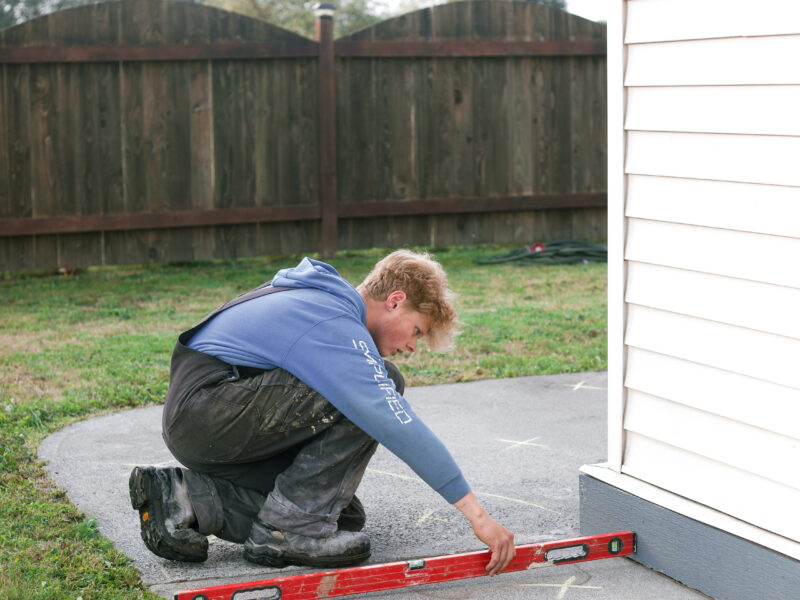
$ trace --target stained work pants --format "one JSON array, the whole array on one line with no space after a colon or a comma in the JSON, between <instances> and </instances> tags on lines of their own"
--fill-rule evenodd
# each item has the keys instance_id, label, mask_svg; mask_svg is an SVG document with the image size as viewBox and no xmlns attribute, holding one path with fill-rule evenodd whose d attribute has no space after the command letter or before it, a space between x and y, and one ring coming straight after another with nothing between
<instances>
[{"instance_id":1,"label":"stained work pants","mask_svg":"<svg viewBox=\"0 0 800 600\"><path fill-rule=\"evenodd\" d=\"M163 437L168 448L184 467L190 497L201 533L240 543L246 541L254 520L258 519L279 529L316 537L324 537L335 533L340 513L360 509L360 505L351 502L369 461L377 447L377 442L352 423L320 394L286 371L279 369L262 371L232 366L218 359L188 348L179 342L173 353L169 388L163 414ZM387 370L402 395L404 382L396 367L387 361Z\"/></svg>"}]
</instances>

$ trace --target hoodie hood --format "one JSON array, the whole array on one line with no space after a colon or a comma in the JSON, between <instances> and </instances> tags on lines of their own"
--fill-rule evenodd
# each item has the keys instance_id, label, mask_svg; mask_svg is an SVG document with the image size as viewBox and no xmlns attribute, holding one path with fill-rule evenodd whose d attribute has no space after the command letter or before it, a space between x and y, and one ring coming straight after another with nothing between
<instances>
[{"instance_id":1,"label":"hoodie hood","mask_svg":"<svg viewBox=\"0 0 800 600\"><path fill-rule=\"evenodd\" d=\"M366 317L366 306L361 296L351 284L342 278L336 269L328 264L305 256L296 267L283 269L277 272L271 283L276 287L309 288L323 290L351 303L357 310L364 321Z\"/></svg>"}]
</instances>

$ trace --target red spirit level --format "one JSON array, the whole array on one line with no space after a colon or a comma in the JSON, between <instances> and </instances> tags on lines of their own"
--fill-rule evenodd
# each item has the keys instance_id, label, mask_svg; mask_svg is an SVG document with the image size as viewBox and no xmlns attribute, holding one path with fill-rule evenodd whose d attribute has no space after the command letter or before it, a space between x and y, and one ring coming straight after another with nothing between
<instances>
[{"instance_id":1,"label":"red spirit level","mask_svg":"<svg viewBox=\"0 0 800 600\"><path fill-rule=\"evenodd\" d=\"M476 552L318 572L177 592L173 600L310 600L392 589L482 576L490 559L490 551ZM535 568L630 555L635 551L635 534L628 531L565 540L517 546L515 557L503 572L507 573Z\"/></svg>"}]
</instances>

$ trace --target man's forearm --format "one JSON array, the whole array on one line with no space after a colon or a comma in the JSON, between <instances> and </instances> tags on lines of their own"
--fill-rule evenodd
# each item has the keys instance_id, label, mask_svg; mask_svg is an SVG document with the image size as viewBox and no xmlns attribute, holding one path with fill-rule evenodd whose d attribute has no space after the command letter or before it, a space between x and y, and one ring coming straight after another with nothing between
<instances>
[{"instance_id":1,"label":"man's forearm","mask_svg":"<svg viewBox=\"0 0 800 600\"><path fill-rule=\"evenodd\" d=\"M474 524L476 520L487 517L488 514L471 491L454 504L454 506L467 517L470 522Z\"/></svg>"}]
</instances>

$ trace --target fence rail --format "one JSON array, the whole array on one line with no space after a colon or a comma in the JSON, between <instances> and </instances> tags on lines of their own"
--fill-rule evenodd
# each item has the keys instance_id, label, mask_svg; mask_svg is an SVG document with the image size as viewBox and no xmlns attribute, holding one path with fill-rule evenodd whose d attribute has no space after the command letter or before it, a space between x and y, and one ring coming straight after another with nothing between
<instances>
[{"instance_id":1,"label":"fence rail","mask_svg":"<svg viewBox=\"0 0 800 600\"><path fill-rule=\"evenodd\" d=\"M21 236L66 233L79 233L149 229L170 229L188 227L241 224L257 222L277 222L319 220L322 214L320 206L316 205L300 206L264 207L170 211L151 213L6 219L0 220L0 236ZM421 200L413 201L336 203L337 216L341 218L354 218L473 213L491 213L536 210L584 208L603 208L607 206L607 197L605 193L587 194L519 196L501 198L451 198L440 200Z\"/></svg>"},{"instance_id":2,"label":"fence rail","mask_svg":"<svg viewBox=\"0 0 800 600\"><path fill-rule=\"evenodd\" d=\"M331 17L318 17L316 42L270 25L200 5L159 0L125 0L66 10L0 32L2 83L0 158L0 270L210 258L318 250L333 256L339 247L528 240L538 237L605 237L605 27L533 3L477 1L443 5L390 20L337 41L333 40Z\"/></svg>"},{"instance_id":3,"label":"fence rail","mask_svg":"<svg viewBox=\"0 0 800 600\"><path fill-rule=\"evenodd\" d=\"M320 56L320 44L310 41L258 42L149 46L80 46L0 48L0 63L13 64L113 62L252 59L275 58L310 58ZM462 58L489 57L583 56L606 56L606 42L588 41L548 41L534 42L500 41L479 42L383 41L334 41L334 55L344 57L381 58L402 57L458 57Z\"/></svg>"}]
</instances>

